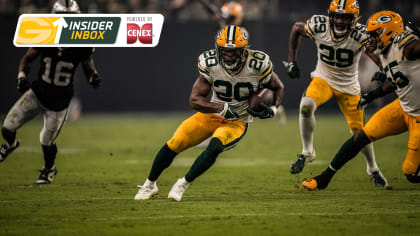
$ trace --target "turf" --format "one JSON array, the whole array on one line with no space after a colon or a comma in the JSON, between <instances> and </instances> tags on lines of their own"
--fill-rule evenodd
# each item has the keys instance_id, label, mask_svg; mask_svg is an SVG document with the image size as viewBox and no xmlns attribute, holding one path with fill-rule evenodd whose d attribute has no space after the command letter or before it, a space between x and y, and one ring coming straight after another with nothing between
<instances>
[{"instance_id":1,"label":"turf","mask_svg":"<svg viewBox=\"0 0 420 236\"><path fill-rule=\"evenodd\" d=\"M37 120L27 124L19 133L22 146L4 162L0 164L0 235L258 235L419 235L420 186L407 182L401 171L401 166L407 150L408 133L378 141L375 145L378 164L392 186L391 190L375 189L367 176L365 163L361 154L350 162L337 174L326 190L309 192L301 188L300 184L303 179L319 173L325 169L337 150L350 134L342 117L337 115L318 116L315 137L317 159L309 165L298 175L289 175L288 168L301 148L296 115L289 117L287 125L281 127L276 120L258 120L251 125L247 134L236 148L222 154L212 168L196 180L186 192L181 203L167 199L167 193L176 179L183 176L202 149L193 148L179 155L169 169L164 172L158 182L160 193L157 199L146 201L134 201L133 197L137 191L136 185L144 182L156 152L172 134L185 115L138 115L119 116L85 116L80 120L66 124L58 140L59 154L56 164L59 171L57 178L50 186L38 186L33 184L43 163L39 137L42 121Z\"/></svg>"}]
</instances>

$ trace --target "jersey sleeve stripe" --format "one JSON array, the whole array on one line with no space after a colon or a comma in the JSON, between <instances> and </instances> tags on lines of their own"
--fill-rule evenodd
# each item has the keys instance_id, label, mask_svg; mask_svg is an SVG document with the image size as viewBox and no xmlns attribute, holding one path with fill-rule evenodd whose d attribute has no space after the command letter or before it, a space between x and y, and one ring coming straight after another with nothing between
<instances>
[{"instance_id":1,"label":"jersey sleeve stripe","mask_svg":"<svg viewBox=\"0 0 420 236\"><path fill-rule=\"evenodd\" d=\"M414 36L410 34L411 35L409 35L405 38L399 43L399 47L400 49L404 47L409 43L414 40L415 40L415 37Z\"/></svg>"},{"instance_id":2,"label":"jersey sleeve stripe","mask_svg":"<svg viewBox=\"0 0 420 236\"><path fill-rule=\"evenodd\" d=\"M368 38L364 40L359 44L359 49L366 45L368 43L369 39Z\"/></svg>"},{"instance_id":3,"label":"jersey sleeve stripe","mask_svg":"<svg viewBox=\"0 0 420 236\"><path fill-rule=\"evenodd\" d=\"M310 28L309 23L309 19L306 24L306 27L305 28L308 35L312 38L316 37L314 35L314 34Z\"/></svg>"},{"instance_id":4,"label":"jersey sleeve stripe","mask_svg":"<svg viewBox=\"0 0 420 236\"><path fill-rule=\"evenodd\" d=\"M198 64L198 67L199 71L208 75L211 76L211 73L204 68L202 67Z\"/></svg>"},{"instance_id":5,"label":"jersey sleeve stripe","mask_svg":"<svg viewBox=\"0 0 420 236\"><path fill-rule=\"evenodd\" d=\"M270 66L261 74L259 78L262 79L266 77L267 75L271 73L272 69L272 64L270 61Z\"/></svg>"}]
</instances>

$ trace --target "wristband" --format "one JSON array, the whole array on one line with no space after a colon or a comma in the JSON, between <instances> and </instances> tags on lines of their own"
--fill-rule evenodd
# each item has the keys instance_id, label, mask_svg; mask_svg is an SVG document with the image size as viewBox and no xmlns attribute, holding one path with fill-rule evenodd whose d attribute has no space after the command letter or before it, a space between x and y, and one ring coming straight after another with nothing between
<instances>
[{"instance_id":1,"label":"wristband","mask_svg":"<svg viewBox=\"0 0 420 236\"><path fill-rule=\"evenodd\" d=\"M278 109L277 107L273 105L272 107L271 105L270 109L273 111L274 115L277 113Z\"/></svg>"},{"instance_id":2,"label":"wristband","mask_svg":"<svg viewBox=\"0 0 420 236\"><path fill-rule=\"evenodd\" d=\"M18 73L18 79L23 78L27 77L26 76L25 72L21 71Z\"/></svg>"}]
</instances>

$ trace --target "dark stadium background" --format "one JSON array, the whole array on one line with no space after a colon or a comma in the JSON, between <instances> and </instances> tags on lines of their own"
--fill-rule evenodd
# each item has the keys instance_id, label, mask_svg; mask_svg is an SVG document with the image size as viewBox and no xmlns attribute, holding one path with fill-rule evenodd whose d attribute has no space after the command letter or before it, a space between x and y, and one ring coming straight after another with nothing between
<instances>
[{"instance_id":1,"label":"dark stadium background","mask_svg":"<svg viewBox=\"0 0 420 236\"><path fill-rule=\"evenodd\" d=\"M144 13L148 12L161 13L166 17L159 45L155 48L97 48L95 55L96 66L103 80L103 86L98 90L91 89L85 81L80 69L75 83L76 93L81 99L83 106L83 112L131 112L154 111L188 111L188 97L193 83L197 75L196 64L198 55L203 51L213 47L217 25L197 1L172 0L78 0L79 5L84 13ZM277 72L285 85L286 92L283 104L286 109L297 110L301 94L309 81L309 74L314 68L316 61L316 46L309 40L303 40L299 52L298 62L302 72L301 80L289 80L280 61L287 59L289 32L294 21L306 19L315 14L327 14L329 0L300 0L286 1L282 0L240 1L244 7L245 20L244 24L250 33L250 43L253 49L263 50L270 55ZM1 34L0 114L5 114L20 95L16 88L16 79L19 60L26 50L25 48L14 48L12 41L18 16L23 13L48 12L54 1L44 0L0 0L0 24ZM372 13L379 10L393 10L399 12L405 20L420 18L420 0L361 0L361 22L365 22ZM35 62L29 78L34 78L38 70L38 62ZM329 102L324 110L337 109L337 105ZM225 1L214 0L215 5L221 6Z\"/></svg>"}]
</instances>

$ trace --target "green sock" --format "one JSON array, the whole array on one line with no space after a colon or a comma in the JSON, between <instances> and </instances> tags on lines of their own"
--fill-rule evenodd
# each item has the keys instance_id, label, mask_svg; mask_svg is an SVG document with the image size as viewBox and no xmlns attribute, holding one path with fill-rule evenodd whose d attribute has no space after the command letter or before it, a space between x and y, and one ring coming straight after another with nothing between
<instances>
[{"instance_id":1,"label":"green sock","mask_svg":"<svg viewBox=\"0 0 420 236\"><path fill-rule=\"evenodd\" d=\"M220 140L216 138L212 138L208 146L205 151L200 154L194 162L189 171L184 178L188 181L186 182L191 182L196 178L202 174L212 166L215 162L217 157L223 150L223 145Z\"/></svg>"},{"instance_id":2,"label":"green sock","mask_svg":"<svg viewBox=\"0 0 420 236\"><path fill-rule=\"evenodd\" d=\"M330 164L334 171L337 171L349 161L355 157L361 150L365 145L364 145L360 143L356 143L354 140L354 136L353 136L345 142L341 147Z\"/></svg>"},{"instance_id":3,"label":"green sock","mask_svg":"<svg viewBox=\"0 0 420 236\"><path fill-rule=\"evenodd\" d=\"M152 181L156 181L163 171L165 169L170 166L170 165L175 157L178 153L175 152L170 149L166 143L165 144L161 149L160 149L155 158L149 175L148 179Z\"/></svg>"}]
</instances>

